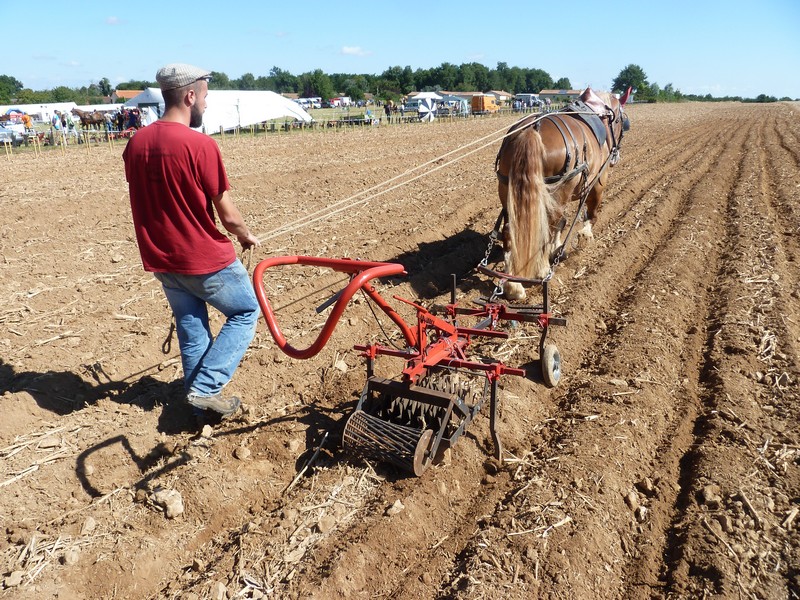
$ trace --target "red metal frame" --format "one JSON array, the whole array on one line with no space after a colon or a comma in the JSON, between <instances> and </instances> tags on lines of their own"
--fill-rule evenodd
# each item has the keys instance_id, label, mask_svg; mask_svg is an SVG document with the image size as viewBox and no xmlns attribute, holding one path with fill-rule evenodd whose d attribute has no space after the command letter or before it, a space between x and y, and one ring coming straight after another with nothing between
<instances>
[{"instance_id":1,"label":"red metal frame","mask_svg":"<svg viewBox=\"0 0 800 600\"><path fill-rule=\"evenodd\" d=\"M447 319L439 318L417 303L394 296L396 300L416 308L417 324L413 327L406 323L369 282L374 278L406 274L400 264L302 256L285 256L262 260L254 269L253 282L258 302L273 338L282 351L293 358L302 359L313 357L325 346L352 296L359 290L363 290L399 328L405 341L406 349L401 350L375 344L354 346L366 358L367 382L355 416L369 391L387 384L374 376L373 367L376 357L380 355L403 358L406 362L401 381L392 383L409 392L427 374L438 369L460 369L482 372L491 384L490 409L490 429L497 459L502 456L502 444L496 429L498 405L498 380L503 375L528 376L525 369L509 367L500 362L483 363L467 360L466 350L474 337L507 338L509 334L495 329L500 320L535 322L543 329L542 343L549 324L565 324L565 320L549 315L546 290L547 282L543 282L545 300L541 308L515 308L489 302L476 309L458 308L454 299L446 307ZM279 327L264 288L264 273L268 268L282 265L300 265L322 267L350 274L350 280L346 287L325 304L330 305L336 297L335 304L316 340L307 348L299 349L289 344ZM456 407L461 413L455 430L448 434L447 443L452 445L482 406L483 399L473 405L450 399L440 430L420 459L426 467L434 457L445 435L445 425L450 422L451 412ZM459 315L481 319L475 327L459 327L456 322ZM419 475L423 469L418 470L415 462L414 473ZM437 392L428 392L429 399Z\"/></svg>"},{"instance_id":2,"label":"red metal frame","mask_svg":"<svg viewBox=\"0 0 800 600\"><path fill-rule=\"evenodd\" d=\"M352 296L361 288L399 328L409 350L403 351L375 344L354 346L370 361L381 355L406 358L407 365L403 372L403 380L415 384L431 367L442 366L484 371L492 382L504 374L525 376L526 370L507 366L501 363L480 363L467 360L465 352L473 336L507 338L509 333L493 330L499 320L535 320L545 326L548 315L531 316L519 313L501 304L488 304L479 309L460 309L451 304L447 306L448 313L453 319L459 314L485 318L486 329L458 327L455 323L435 316L422 306L397 296L393 298L416 308L418 322L415 328L407 324L369 282L374 278L407 274L401 264L304 256L285 256L266 259L256 266L253 276L254 289L263 314L273 338L281 350L292 358L305 359L315 356L326 344ZM342 291L316 340L306 349L296 348L289 343L278 326L273 309L266 295L263 281L265 270L281 265L299 265L323 267L350 274L352 279Z\"/></svg>"},{"instance_id":3,"label":"red metal frame","mask_svg":"<svg viewBox=\"0 0 800 600\"><path fill-rule=\"evenodd\" d=\"M401 331L408 345L412 347L416 346L417 340L415 333L369 283L371 279L396 275L407 274L401 264L301 256L283 256L263 260L256 267L253 274L253 281L255 293L263 314L273 338L281 350L292 358L307 359L316 355L326 344L352 296L362 288L396 324ZM341 293L315 342L305 349L297 349L288 342L278 326L273 309L266 295L263 283L264 271L270 267L293 264L311 266L326 267L338 272L351 273L351 280Z\"/></svg>"}]
</instances>

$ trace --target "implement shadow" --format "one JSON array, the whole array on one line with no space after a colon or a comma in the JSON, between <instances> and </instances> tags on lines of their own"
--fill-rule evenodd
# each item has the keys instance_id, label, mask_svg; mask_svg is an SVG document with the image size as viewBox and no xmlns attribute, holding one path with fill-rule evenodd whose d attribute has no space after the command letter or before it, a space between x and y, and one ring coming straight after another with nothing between
<instances>
[{"instance_id":1,"label":"implement shadow","mask_svg":"<svg viewBox=\"0 0 800 600\"><path fill-rule=\"evenodd\" d=\"M76 473L80 483L86 493L95 498L102 496L105 492L94 485L91 476L92 470L86 468L93 455L103 450L117 445L121 446L143 476L128 486L135 490L150 490L152 482L195 460L193 450L203 451L202 436L197 435L177 443L161 442L145 453L140 455L133 447L127 435L121 434L102 441L81 452L76 460ZM253 423L246 423L234 417L224 423L233 425L226 428L214 428L213 439L222 439L229 436L236 438L263 429L275 427L283 423L306 423L306 449L296 458L296 469L298 473L308 461L312 453L320 444L325 434L328 433L323 460L340 461L339 441L348 413L352 411L354 400L330 409L311 404L305 405L297 411L273 418L263 419Z\"/></svg>"}]
</instances>

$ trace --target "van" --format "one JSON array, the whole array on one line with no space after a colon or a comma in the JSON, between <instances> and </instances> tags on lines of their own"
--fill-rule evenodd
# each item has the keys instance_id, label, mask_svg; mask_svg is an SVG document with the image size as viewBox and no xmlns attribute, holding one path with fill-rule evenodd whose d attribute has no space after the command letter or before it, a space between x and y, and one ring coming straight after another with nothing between
<instances>
[{"instance_id":1,"label":"van","mask_svg":"<svg viewBox=\"0 0 800 600\"><path fill-rule=\"evenodd\" d=\"M515 100L521 102L524 107L535 107L539 106L543 103L539 98L539 94L529 93L520 93L515 95Z\"/></svg>"},{"instance_id":2,"label":"van","mask_svg":"<svg viewBox=\"0 0 800 600\"><path fill-rule=\"evenodd\" d=\"M499 107L494 96L485 94L483 95L476 95L472 97L471 106L471 110L473 114L479 114L494 113L498 111Z\"/></svg>"}]
</instances>

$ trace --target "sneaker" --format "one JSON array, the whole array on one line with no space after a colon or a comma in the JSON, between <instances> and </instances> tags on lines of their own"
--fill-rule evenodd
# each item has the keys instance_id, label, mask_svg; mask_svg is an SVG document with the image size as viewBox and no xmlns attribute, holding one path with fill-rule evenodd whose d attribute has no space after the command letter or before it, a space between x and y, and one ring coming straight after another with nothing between
<instances>
[{"instance_id":1,"label":"sneaker","mask_svg":"<svg viewBox=\"0 0 800 600\"><path fill-rule=\"evenodd\" d=\"M223 398L220 392L212 396L200 396L190 392L187 397L187 402L192 406L197 409L211 410L224 416L229 416L236 412L240 407L241 401L238 397L234 396Z\"/></svg>"}]
</instances>

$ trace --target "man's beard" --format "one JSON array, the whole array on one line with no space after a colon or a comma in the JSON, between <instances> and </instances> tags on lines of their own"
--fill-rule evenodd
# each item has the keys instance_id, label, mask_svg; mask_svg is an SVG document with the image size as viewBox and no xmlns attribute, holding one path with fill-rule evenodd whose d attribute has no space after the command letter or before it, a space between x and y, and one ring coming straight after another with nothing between
<instances>
[{"instance_id":1,"label":"man's beard","mask_svg":"<svg viewBox=\"0 0 800 600\"><path fill-rule=\"evenodd\" d=\"M191 107L190 120L189 126L192 128L197 128L202 125L203 117L203 113L199 111L196 105Z\"/></svg>"}]
</instances>

